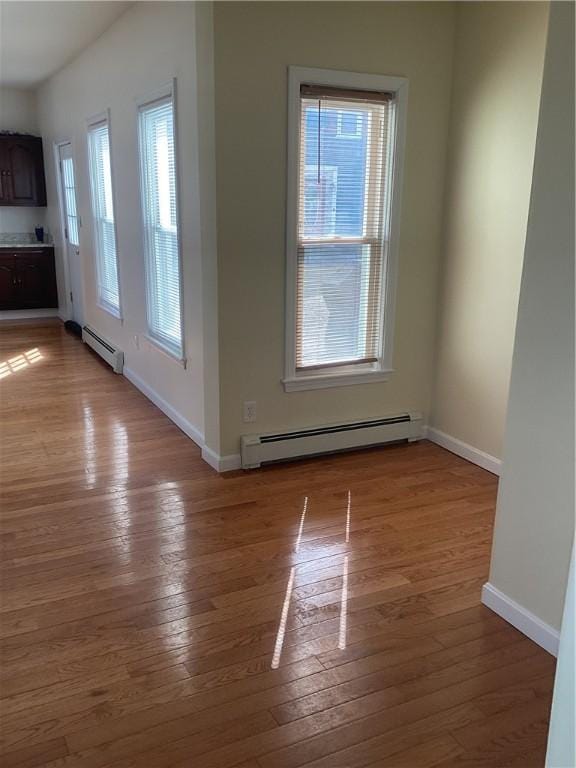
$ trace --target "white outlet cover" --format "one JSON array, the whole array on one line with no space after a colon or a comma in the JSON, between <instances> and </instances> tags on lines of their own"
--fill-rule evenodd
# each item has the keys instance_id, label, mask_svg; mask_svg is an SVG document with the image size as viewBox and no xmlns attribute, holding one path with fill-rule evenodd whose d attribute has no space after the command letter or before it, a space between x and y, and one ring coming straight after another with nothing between
<instances>
[{"instance_id":1,"label":"white outlet cover","mask_svg":"<svg viewBox=\"0 0 576 768\"><path fill-rule=\"evenodd\" d=\"M243 406L243 419L244 423L251 423L256 421L256 401L244 401Z\"/></svg>"}]
</instances>

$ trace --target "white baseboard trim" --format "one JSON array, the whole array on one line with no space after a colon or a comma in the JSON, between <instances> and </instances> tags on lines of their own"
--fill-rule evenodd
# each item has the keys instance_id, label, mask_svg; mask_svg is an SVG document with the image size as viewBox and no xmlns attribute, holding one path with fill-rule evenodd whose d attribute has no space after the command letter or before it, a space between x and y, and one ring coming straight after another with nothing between
<instances>
[{"instance_id":1,"label":"white baseboard trim","mask_svg":"<svg viewBox=\"0 0 576 768\"><path fill-rule=\"evenodd\" d=\"M140 391L150 400L191 439L204 451L204 437L200 431L195 427L165 400L137 374L132 370L125 366L123 370L124 376Z\"/></svg>"},{"instance_id":2,"label":"white baseboard trim","mask_svg":"<svg viewBox=\"0 0 576 768\"><path fill-rule=\"evenodd\" d=\"M492 610L552 655L558 656L559 632L550 626L488 582L482 587L482 603Z\"/></svg>"},{"instance_id":3,"label":"white baseboard trim","mask_svg":"<svg viewBox=\"0 0 576 768\"><path fill-rule=\"evenodd\" d=\"M219 473L241 469L241 459L240 454L236 454L221 456L206 446L202 447L202 458Z\"/></svg>"},{"instance_id":4,"label":"white baseboard trim","mask_svg":"<svg viewBox=\"0 0 576 768\"><path fill-rule=\"evenodd\" d=\"M425 437L432 442L498 476L501 474L502 461L460 440L432 427L428 426L425 430Z\"/></svg>"},{"instance_id":5,"label":"white baseboard trim","mask_svg":"<svg viewBox=\"0 0 576 768\"><path fill-rule=\"evenodd\" d=\"M36 319L56 317L59 317L59 312L57 308L46 308L48 309L25 310L10 310L0 311L0 320Z\"/></svg>"},{"instance_id":6,"label":"white baseboard trim","mask_svg":"<svg viewBox=\"0 0 576 768\"><path fill-rule=\"evenodd\" d=\"M203 434L166 401L136 373L131 369L125 366L123 370L124 376L140 391L150 400L191 439L201 448L203 460L220 473L240 469L241 465L241 458L239 454L223 456L219 455L205 445Z\"/></svg>"}]
</instances>

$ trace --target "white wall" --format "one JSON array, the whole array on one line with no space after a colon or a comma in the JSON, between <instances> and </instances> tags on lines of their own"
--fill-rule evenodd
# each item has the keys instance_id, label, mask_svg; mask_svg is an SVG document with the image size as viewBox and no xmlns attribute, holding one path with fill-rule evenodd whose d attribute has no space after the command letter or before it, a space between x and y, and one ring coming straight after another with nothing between
<instances>
[{"instance_id":1,"label":"white wall","mask_svg":"<svg viewBox=\"0 0 576 768\"><path fill-rule=\"evenodd\" d=\"M431 426L495 458L501 458L516 319L529 204L549 4L534 2L463 2L458 4L447 192L444 205L444 235L434 395Z\"/></svg>"},{"instance_id":2,"label":"white wall","mask_svg":"<svg viewBox=\"0 0 576 768\"><path fill-rule=\"evenodd\" d=\"M503 473L499 490L490 576L491 585L556 631L560 627L574 528L574 352L574 4L558 2L552 4L549 26L531 198L515 340L505 441Z\"/></svg>"},{"instance_id":3,"label":"white wall","mask_svg":"<svg viewBox=\"0 0 576 768\"><path fill-rule=\"evenodd\" d=\"M56 237L58 270L61 307L65 306L62 251L53 150L54 142L65 140L73 141L79 210L83 223L80 246L85 288L84 295L85 321L125 351L125 366L177 412L186 426L200 434L204 431L203 396L203 326L201 240L197 134L197 66L195 41L196 9L194 3L136 3L77 58L49 80L38 92L39 115L47 161L48 215L49 224ZM137 143L136 99L156 90L173 78L177 77L178 157L180 176L181 240L183 256L184 327L187 369L146 341L145 289ZM115 192L119 266L123 323L97 306L86 139L86 119L107 109L111 109L111 140ZM139 338L139 349L135 347L134 336Z\"/></svg>"},{"instance_id":4,"label":"white wall","mask_svg":"<svg viewBox=\"0 0 576 768\"><path fill-rule=\"evenodd\" d=\"M218 2L214 4L215 38L216 128L221 419L222 454L237 454L242 433L297 427L340 420L384 415L409 409L428 412L431 400L443 192L452 70L454 7L451 3L257 2ZM387 382L312 391L285 393L281 382L284 375L287 70L289 64L409 77L409 88L394 354L395 372ZM242 401L257 400L258 421L254 424L242 424Z\"/></svg>"},{"instance_id":5,"label":"white wall","mask_svg":"<svg viewBox=\"0 0 576 768\"><path fill-rule=\"evenodd\" d=\"M9 131L39 135L39 125L37 112L36 93L31 90L23 90L14 88L0 87L0 131ZM44 208L30 207L1 207L0 212L0 232L15 233L32 233L35 227L45 225L46 212Z\"/></svg>"},{"instance_id":6,"label":"white wall","mask_svg":"<svg viewBox=\"0 0 576 768\"><path fill-rule=\"evenodd\" d=\"M576 765L576 731L574 726L576 722L576 575L576 566L573 548L561 629L560 642L551 714L546 761L546 768L569 768Z\"/></svg>"},{"instance_id":7,"label":"white wall","mask_svg":"<svg viewBox=\"0 0 576 768\"><path fill-rule=\"evenodd\" d=\"M203 457L217 467L220 453L220 400L218 282L215 158L214 85L214 49L213 6L212 2L201 2L196 5L196 38L198 81L198 124L201 234L202 246L202 294L204 344L204 431L205 445Z\"/></svg>"},{"instance_id":8,"label":"white wall","mask_svg":"<svg viewBox=\"0 0 576 768\"><path fill-rule=\"evenodd\" d=\"M39 129L37 110L36 95L33 90L26 90L4 87L0 87L0 130L37 134Z\"/></svg>"}]
</instances>

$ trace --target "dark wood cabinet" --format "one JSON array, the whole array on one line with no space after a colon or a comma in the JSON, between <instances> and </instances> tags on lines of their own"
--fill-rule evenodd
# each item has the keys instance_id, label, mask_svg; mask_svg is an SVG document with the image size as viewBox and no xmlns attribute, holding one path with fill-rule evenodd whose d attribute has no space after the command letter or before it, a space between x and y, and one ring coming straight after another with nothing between
<instances>
[{"instance_id":1,"label":"dark wood cabinet","mask_svg":"<svg viewBox=\"0 0 576 768\"><path fill-rule=\"evenodd\" d=\"M0 254L0 307L3 309L12 309L15 299L15 289L16 285L15 274L14 259L13 255Z\"/></svg>"},{"instance_id":2,"label":"dark wood cabinet","mask_svg":"<svg viewBox=\"0 0 576 768\"><path fill-rule=\"evenodd\" d=\"M0 134L0 206L46 206L46 193L42 141L40 137L10 134Z\"/></svg>"},{"instance_id":3,"label":"dark wood cabinet","mask_svg":"<svg viewBox=\"0 0 576 768\"><path fill-rule=\"evenodd\" d=\"M53 308L58 306L58 302L53 248L49 247L39 248L30 247L11 251L3 249L0 253L0 310Z\"/></svg>"}]
</instances>

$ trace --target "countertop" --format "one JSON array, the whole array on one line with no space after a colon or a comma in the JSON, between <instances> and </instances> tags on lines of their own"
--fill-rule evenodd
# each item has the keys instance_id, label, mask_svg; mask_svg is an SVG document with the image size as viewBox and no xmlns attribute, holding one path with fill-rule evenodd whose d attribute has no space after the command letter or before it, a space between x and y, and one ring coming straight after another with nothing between
<instances>
[{"instance_id":1,"label":"countertop","mask_svg":"<svg viewBox=\"0 0 576 768\"><path fill-rule=\"evenodd\" d=\"M39 250L37 249L53 248L53 244L47 243L42 243L38 242L36 243L0 243L0 250L7 250L28 249Z\"/></svg>"}]
</instances>

